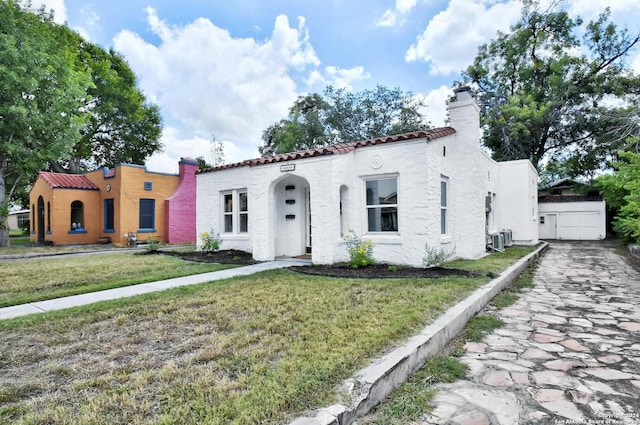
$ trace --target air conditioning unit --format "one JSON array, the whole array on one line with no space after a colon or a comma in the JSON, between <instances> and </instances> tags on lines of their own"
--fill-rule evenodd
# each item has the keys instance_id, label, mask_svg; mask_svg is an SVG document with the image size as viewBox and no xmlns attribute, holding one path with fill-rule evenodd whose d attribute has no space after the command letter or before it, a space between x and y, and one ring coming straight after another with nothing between
<instances>
[{"instance_id":1,"label":"air conditioning unit","mask_svg":"<svg viewBox=\"0 0 640 425\"><path fill-rule=\"evenodd\" d=\"M502 235L498 233L499 234L492 234L491 236L491 240L492 248L495 250L503 250L504 248L504 239Z\"/></svg>"},{"instance_id":2,"label":"air conditioning unit","mask_svg":"<svg viewBox=\"0 0 640 425\"><path fill-rule=\"evenodd\" d=\"M503 245L506 247L511 246L513 245L512 230L507 229L509 230L503 230L503 231L499 233L502 235L503 239Z\"/></svg>"}]
</instances>

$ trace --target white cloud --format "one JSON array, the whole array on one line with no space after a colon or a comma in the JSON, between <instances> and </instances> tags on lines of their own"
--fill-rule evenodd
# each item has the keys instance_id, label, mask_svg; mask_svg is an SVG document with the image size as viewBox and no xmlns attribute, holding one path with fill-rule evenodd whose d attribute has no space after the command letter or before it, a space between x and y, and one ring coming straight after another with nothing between
<instances>
[{"instance_id":1,"label":"white cloud","mask_svg":"<svg viewBox=\"0 0 640 425\"><path fill-rule=\"evenodd\" d=\"M146 161L147 168L151 171L158 171L176 173L178 172L178 162L180 158L190 158L194 159L201 156L209 163L213 163L213 159L211 153L211 137L207 138L198 136L185 137L178 128L170 127L165 127L163 133L162 142L165 146L164 150L153 155ZM260 156L257 148L247 151L239 149L237 145L229 141L221 141L223 145L225 163L232 163Z\"/></svg>"},{"instance_id":2,"label":"white cloud","mask_svg":"<svg viewBox=\"0 0 640 425\"><path fill-rule=\"evenodd\" d=\"M283 15L277 16L271 37L259 42L252 38L234 38L227 30L217 27L208 19L200 18L184 26L171 26L159 18L155 10L147 8L148 20L151 31L161 39L157 46L145 41L137 34L127 31L120 32L114 39L114 47L124 55L140 79L140 86L149 99L160 106L166 121L181 127L184 133L207 137L214 133L218 139L235 145L238 149L228 148L243 157L227 154L227 163L251 157L260 143L262 129L285 116L298 94L293 76L310 72L321 63L309 41L304 19L299 17L297 27L290 27L288 18ZM172 155L180 151L202 146L190 135L184 142L173 132L165 131L166 154ZM206 155L207 151L200 153L180 153L176 157Z\"/></svg>"},{"instance_id":3,"label":"white cloud","mask_svg":"<svg viewBox=\"0 0 640 425\"><path fill-rule=\"evenodd\" d=\"M322 81L327 85L331 85L336 88L344 88L349 90L352 89L352 83L368 79L372 76L361 66L357 66L349 69L340 68L333 66L327 66L325 69L325 76Z\"/></svg>"},{"instance_id":4,"label":"white cloud","mask_svg":"<svg viewBox=\"0 0 640 425\"><path fill-rule=\"evenodd\" d=\"M406 62L421 61L430 63L430 74L435 75L448 75L462 71L471 64L477 52L477 47L495 37L497 30L506 31L520 18L521 3L517 0L497 3L491 0L452 0L447 9L434 16L423 33L417 37L417 41L406 52L405 58Z\"/></svg>"},{"instance_id":5,"label":"white cloud","mask_svg":"<svg viewBox=\"0 0 640 425\"><path fill-rule=\"evenodd\" d=\"M423 113L426 116L431 125L435 127L440 127L445 126L445 123L448 117L447 114L446 104L448 99L452 96L453 92L451 88L443 85L424 95L420 94L416 95L424 101L426 107L419 112Z\"/></svg>"},{"instance_id":6,"label":"white cloud","mask_svg":"<svg viewBox=\"0 0 640 425\"><path fill-rule=\"evenodd\" d=\"M54 20L56 23L63 24L67 19L67 12L64 0L32 0L31 3L32 9L38 9L44 5L47 11L53 10L54 14Z\"/></svg>"},{"instance_id":7,"label":"white cloud","mask_svg":"<svg viewBox=\"0 0 640 425\"><path fill-rule=\"evenodd\" d=\"M405 18L415 7L417 3L417 0L396 0L395 8L391 9L387 9L384 13L382 17L377 24L377 26L384 27L389 27L400 26L404 24Z\"/></svg>"}]
</instances>

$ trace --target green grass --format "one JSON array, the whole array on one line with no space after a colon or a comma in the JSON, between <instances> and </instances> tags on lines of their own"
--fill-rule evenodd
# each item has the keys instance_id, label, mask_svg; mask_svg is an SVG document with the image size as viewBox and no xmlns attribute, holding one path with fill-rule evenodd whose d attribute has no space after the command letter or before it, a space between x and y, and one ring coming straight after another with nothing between
<instances>
[{"instance_id":1,"label":"green grass","mask_svg":"<svg viewBox=\"0 0 640 425\"><path fill-rule=\"evenodd\" d=\"M468 366L455 358L442 356L436 356L426 360L425 365L391 395L387 401L378 408L375 419L362 422L366 424L393 425L403 425L409 423L419 423L420 418L424 415L425 411L433 409L432 402L436 392L433 386L439 383L451 383L465 377Z\"/></svg>"},{"instance_id":2,"label":"green grass","mask_svg":"<svg viewBox=\"0 0 640 425\"><path fill-rule=\"evenodd\" d=\"M502 291L492 300L491 304L495 307L500 309L511 305L516 302L519 297L520 292L525 288L529 288L533 286L533 278L535 271L535 266L531 266L526 269L506 288Z\"/></svg>"},{"instance_id":3,"label":"green grass","mask_svg":"<svg viewBox=\"0 0 640 425\"><path fill-rule=\"evenodd\" d=\"M30 239L27 235L23 237L13 237L10 239L10 243L13 247L14 246L26 245L31 243ZM2 252L1 250L0 253Z\"/></svg>"},{"instance_id":4,"label":"green grass","mask_svg":"<svg viewBox=\"0 0 640 425\"><path fill-rule=\"evenodd\" d=\"M27 260L5 260L0 263L2 274L2 285L0 285L0 307L4 307L38 301L120 287L141 283L178 277L235 267L231 265L209 264L185 261L178 258L160 255L137 255L130 253L116 253L76 257L57 257Z\"/></svg>"},{"instance_id":5,"label":"green grass","mask_svg":"<svg viewBox=\"0 0 640 425\"><path fill-rule=\"evenodd\" d=\"M10 230L9 232L9 236L11 237L26 236L27 238L29 237L29 233L30 232L19 229L17 230Z\"/></svg>"},{"instance_id":6,"label":"green grass","mask_svg":"<svg viewBox=\"0 0 640 425\"><path fill-rule=\"evenodd\" d=\"M94 424L103 423L197 423L230 424L283 423L304 410L333 403L337 397L335 385L385 351L421 329L482 284L488 278L393 279L369 280L324 278L280 270L208 284L190 286L144 296L0 322L0 386L3 390L0 422L31 424L40 423Z\"/></svg>"},{"instance_id":7,"label":"green grass","mask_svg":"<svg viewBox=\"0 0 640 425\"><path fill-rule=\"evenodd\" d=\"M423 367L406 382L393 392L391 396L371 414L359 421L364 425L400 425L413 422L419 423L420 419L434 408L432 402L437 393L434 385L438 383L451 383L465 377L467 366L458 360L465 352L465 342L481 342L487 334L504 326L504 322L495 316L487 314L480 314L471 318L463 331L451 340L438 356L428 359ZM515 261L533 251L536 247L519 247L509 247L504 253L495 252L477 261L457 260L446 263L446 267L463 268L488 273L499 273ZM506 288L492 300L491 305L497 308L503 308L512 304L517 300L522 289L531 287L536 265L531 265Z\"/></svg>"},{"instance_id":8,"label":"green grass","mask_svg":"<svg viewBox=\"0 0 640 425\"><path fill-rule=\"evenodd\" d=\"M0 322L0 423L32 424L49 423L81 424L134 423L283 424L304 411L335 403L340 395L335 386L376 357L398 345L440 316L445 310L488 281L489 277L421 279L388 279L372 280L327 278L297 274L284 269L238 278L191 286ZM399 395L386 420L404 424L433 398L432 383L459 379L467 368L449 355L431 359L407 384L404 395ZM494 254L476 262L468 262L469 268L495 267ZM477 332L483 332L496 324L480 320ZM114 255L110 264L122 267L123 259ZM167 262L172 256L130 256L139 258L158 257ZM35 265L48 260L22 261Z\"/></svg>"},{"instance_id":9,"label":"green grass","mask_svg":"<svg viewBox=\"0 0 640 425\"><path fill-rule=\"evenodd\" d=\"M31 242L14 244L14 240L13 237L10 241L10 247L0 247L0 256L5 255L33 255L44 254L51 255L49 254L69 253L95 250L98 249L102 250L107 249L112 249L116 250L118 249L110 246L100 245L83 244L77 245L59 245L55 246L41 245L32 245Z\"/></svg>"},{"instance_id":10,"label":"green grass","mask_svg":"<svg viewBox=\"0 0 640 425\"><path fill-rule=\"evenodd\" d=\"M534 246L517 246L507 247L504 252L494 252L478 260L455 260L444 263L444 267L456 268L477 271L483 273L488 273L499 274L519 259L534 251L538 248L538 244Z\"/></svg>"},{"instance_id":11,"label":"green grass","mask_svg":"<svg viewBox=\"0 0 640 425\"><path fill-rule=\"evenodd\" d=\"M500 328L504 325L503 321L491 315L477 315L470 319L467 324L466 327L462 333L461 338L466 341L480 342L488 334L494 330Z\"/></svg>"}]
</instances>

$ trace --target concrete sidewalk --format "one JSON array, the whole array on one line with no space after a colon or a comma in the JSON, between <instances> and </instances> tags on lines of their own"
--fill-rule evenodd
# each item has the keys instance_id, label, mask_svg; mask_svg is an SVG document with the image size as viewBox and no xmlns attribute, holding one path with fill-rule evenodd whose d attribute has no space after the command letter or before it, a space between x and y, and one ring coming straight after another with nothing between
<instances>
[{"instance_id":1,"label":"concrete sidewalk","mask_svg":"<svg viewBox=\"0 0 640 425\"><path fill-rule=\"evenodd\" d=\"M31 303L8 307L0 308L0 320L9 319L34 314L91 304L97 302L117 299L155 292L176 287L190 285L248 275L263 271L299 265L308 264L308 260L284 259L223 270L146 283L61 298Z\"/></svg>"}]
</instances>

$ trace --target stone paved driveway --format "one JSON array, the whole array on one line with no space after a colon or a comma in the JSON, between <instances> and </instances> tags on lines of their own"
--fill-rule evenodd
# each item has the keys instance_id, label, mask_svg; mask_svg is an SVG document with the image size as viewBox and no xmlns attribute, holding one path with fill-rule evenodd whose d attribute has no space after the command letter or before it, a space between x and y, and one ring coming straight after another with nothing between
<instances>
[{"instance_id":1,"label":"stone paved driveway","mask_svg":"<svg viewBox=\"0 0 640 425\"><path fill-rule=\"evenodd\" d=\"M542 258L534 278L535 287L526 291L514 305L497 313L507 325L489 335L480 343L469 343L461 360L469 364L470 370L466 380L440 387L433 413L423 424L498 424L503 425L526 424L629 424L640 425L640 274L628 264L625 258L615 253L613 248L604 243L586 242L580 243L558 242L552 244Z\"/></svg>"}]
</instances>

